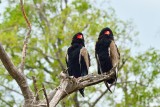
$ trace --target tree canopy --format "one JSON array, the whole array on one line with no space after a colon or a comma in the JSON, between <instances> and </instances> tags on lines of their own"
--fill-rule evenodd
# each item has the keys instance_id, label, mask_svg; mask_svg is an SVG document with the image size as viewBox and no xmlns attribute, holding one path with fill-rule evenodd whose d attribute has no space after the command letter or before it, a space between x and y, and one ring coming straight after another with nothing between
<instances>
[{"instance_id":1,"label":"tree canopy","mask_svg":"<svg viewBox=\"0 0 160 107\"><path fill-rule=\"evenodd\" d=\"M79 107L81 106L86 107L93 107L98 106L102 107L111 106L120 107L129 105L142 107L155 105L159 105L160 95L158 80L159 80L160 58L160 51L153 48L149 49L145 52L137 52L136 55L132 55L131 50L131 45L136 46L138 33L131 21L125 21L117 17L113 8L108 6L105 10L100 8L93 3L96 1L82 0L70 0L72 1L64 0L34 0L32 1L24 1L24 8L27 16L31 24L32 29L28 44L25 63L24 73L27 77L27 81L31 89L34 90L34 86L32 76L35 76L37 80L38 91L40 99L44 98L41 84L43 83L46 89L47 93L57 87L60 82L58 76L60 72L66 69L65 58L66 51L69 46L73 35L78 32L83 32L84 34L86 46L91 56L91 66L88 74L97 73L97 71L94 53L95 45L97 38L101 29L107 26L111 28L115 37L115 39L121 54L121 58L120 69L118 75L118 82L115 88L113 85L114 93L109 93L104 85L100 83L90 87L87 87L85 91L86 96L83 98L76 92L64 98L58 105L63 107L64 105L68 107L72 106ZM0 41L16 67L19 68L22 56L22 51L24 39L28 31L28 27L22 13L19 1L9 0L2 1L1 4L5 4L5 8L0 17ZM19 87L0 61L0 102L2 107L23 106L24 100Z\"/></svg>"}]
</instances>

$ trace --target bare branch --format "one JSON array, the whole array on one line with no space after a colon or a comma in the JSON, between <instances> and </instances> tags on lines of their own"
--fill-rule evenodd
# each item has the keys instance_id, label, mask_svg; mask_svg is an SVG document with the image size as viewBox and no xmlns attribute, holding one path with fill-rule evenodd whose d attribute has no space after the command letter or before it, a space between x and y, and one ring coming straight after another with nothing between
<instances>
[{"instance_id":1,"label":"bare branch","mask_svg":"<svg viewBox=\"0 0 160 107\"><path fill-rule=\"evenodd\" d=\"M10 103L0 97L0 100L10 107L13 107Z\"/></svg>"},{"instance_id":2,"label":"bare branch","mask_svg":"<svg viewBox=\"0 0 160 107\"><path fill-rule=\"evenodd\" d=\"M123 57L122 62L122 63L119 67L119 69L120 71L128 60L129 58L128 56L125 60Z\"/></svg>"},{"instance_id":3,"label":"bare branch","mask_svg":"<svg viewBox=\"0 0 160 107\"><path fill-rule=\"evenodd\" d=\"M47 104L47 107L49 107L49 102L46 92L46 90L43 83L42 84L43 90Z\"/></svg>"},{"instance_id":4,"label":"bare branch","mask_svg":"<svg viewBox=\"0 0 160 107\"><path fill-rule=\"evenodd\" d=\"M105 94L106 93L108 92L108 89L106 89L95 101L90 107L95 107L95 106L97 103ZM111 86L110 85L110 87L111 87Z\"/></svg>"},{"instance_id":5,"label":"bare branch","mask_svg":"<svg viewBox=\"0 0 160 107\"><path fill-rule=\"evenodd\" d=\"M8 56L1 44L0 42L0 58L3 64L9 73L12 77L14 79L15 79L19 86L21 90L26 101L29 99L32 99L33 98L33 94L29 88L28 84L27 83L26 78L23 73L19 72L18 70L14 65Z\"/></svg>"},{"instance_id":6,"label":"bare branch","mask_svg":"<svg viewBox=\"0 0 160 107\"><path fill-rule=\"evenodd\" d=\"M23 95L21 93L16 90L13 89L2 84L0 84L0 86L4 87L6 90L9 90L16 93L20 95Z\"/></svg>"},{"instance_id":7,"label":"bare branch","mask_svg":"<svg viewBox=\"0 0 160 107\"><path fill-rule=\"evenodd\" d=\"M57 91L54 96L50 102L50 106L53 107L55 107L61 99L62 99L68 95L74 92L75 91L85 87L100 83L101 82L105 80L107 80L111 78L112 78L112 77L115 73L115 72L111 70L110 72L106 74L107 73L101 74L103 75L95 74L90 74L82 77L76 78L66 77L64 74L64 78L62 78L60 85ZM61 76L63 76L62 74L61 72Z\"/></svg>"},{"instance_id":8,"label":"bare branch","mask_svg":"<svg viewBox=\"0 0 160 107\"><path fill-rule=\"evenodd\" d=\"M32 76L34 88L36 97L37 102L39 100L39 96L38 92L37 83L36 85L37 81L36 78L33 76ZM36 96L36 94L37 94L37 95Z\"/></svg>"},{"instance_id":9,"label":"bare branch","mask_svg":"<svg viewBox=\"0 0 160 107\"><path fill-rule=\"evenodd\" d=\"M50 102L53 98L58 89L56 88L50 92L47 96L48 96L48 101ZM43 99L43 102L46 102L46 100L44 101Z\"/></svg>"},{"instance_id":10,"label":"bare branch","mask_svg":"<svg viewBox=\"0 0 160 107\"><path fill-rule=\"evenodd\" d=\"M26 37L25 38L23 48L22 54L22 58L20 68L23 73L25 62L26 53L28 42L28 40L30 36L31 30L31 25L26 15L23 4L23 0L20 0L21 12L22 10L23 16L27 24L29 30Z\"/></svg>"}]
</instances>

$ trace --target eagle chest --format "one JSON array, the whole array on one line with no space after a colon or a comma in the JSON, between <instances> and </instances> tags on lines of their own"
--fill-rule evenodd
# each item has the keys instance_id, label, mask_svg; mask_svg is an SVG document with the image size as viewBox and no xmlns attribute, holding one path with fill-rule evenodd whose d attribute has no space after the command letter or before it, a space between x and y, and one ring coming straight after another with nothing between
<instances>
[{"instance_id":1,"label":"eagle chest","mask_svg":"<svg viewBox=\"0 0 160 107\"><path fill-rule=\"evenodd\" d=\"M97 53L100 61L100 64L103 72L110 70L112 68L112 64L110 54L110 48L111 40L100 40L102 41L98 41L96 47L96 55Z\"/></svg>"},{"instance_id":2,"label":"eagle chest","mask_svg":"<svg viewBox=\"0 0 160 107\"><path fill-rule=\"evenodd\" d=\"M99 56L100 57L104 58L105 57L110 57L110 48L111 40L101 40L97 43L96 48L96 52Z\"/></svg>"}]
</instances>

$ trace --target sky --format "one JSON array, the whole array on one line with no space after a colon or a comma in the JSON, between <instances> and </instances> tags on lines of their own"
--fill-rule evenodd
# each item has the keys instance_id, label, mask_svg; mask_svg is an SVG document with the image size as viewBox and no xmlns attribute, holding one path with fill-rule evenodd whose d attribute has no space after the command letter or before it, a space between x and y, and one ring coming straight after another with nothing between
<instances>
[{"instance_id":1,"label":"sky","mask_svg":"<svg viewBox=\"0 0 160 107\"><path fill-rule=\"evenodd\" d=\"M157 49L160 50L160 0L112 0L108 3L114 8L116 13L118 17L124 20L129 20L131 19L136 26L136 30L139 31L138 39L139 39L141 46L136 48L138 52L139 51L144 51L152 47Z\"/></svg>"},{"instance_id":2,"label":"sky","mask_svg":"<svg viewBox=\"0 0 160 107\"><path fill-rule=\"evenodd\" d=\"M139 31L138 39L139 39L141 46L133 49L136 51L144 51L148 49L149 48L153 47L160 50L160 0L110 0L108 3L108 0L102 0L103 2L107 1L107 6L109 2L109 5L114 8L117 15L117 17L118 17L124 20L132 20L134 24L135 26L136 24L136 30ZM7 2L2 1L4 2L0 4L0 13L2 12L7 3ZM103 8L104 7L106 6L104 2ZM1 21L2 21L1 17L0 20Z\"/></svg>"}]
</instances>

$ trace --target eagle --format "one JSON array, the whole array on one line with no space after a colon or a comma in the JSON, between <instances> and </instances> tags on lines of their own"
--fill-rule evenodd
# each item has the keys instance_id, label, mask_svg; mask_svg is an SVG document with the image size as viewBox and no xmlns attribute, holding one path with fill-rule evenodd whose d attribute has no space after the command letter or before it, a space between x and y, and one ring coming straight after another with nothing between
<instances>
[{"instance_id":1,"label":"eagle","mask_svg":"<svg viewBox=\"0 0 160 107\"><path fill-rule=\"evenodd\" d=\"M68 48L66 56L66 65L67 63L68 72L69 76L74 76L76 78L83 76L88 75L88 72L90 64L90 58L89 53L88 53L86 48L85 47L85 43L83 34L80 32L79 32L75 34L72 39L71 46ZM84 88L80 89L79 91L84 98Z\"/></svg>"},{"instance_id":2,"label":"eagle","mask_svg":"<svg viewBox=\"0 0 160 107\"><path fill-rule=\"evenodd\" d=\"M115 71L115 75L110 79L106 81L104 81L105 84L109 91L112 92L110 89L109 84L113 84L115 82L116 84L117 78L118 67L120 59L120 54L118 49L115 43L113 34L111 29L107 27L102 29L99 35L98 40L96 43L95 50L95 55L97 62L98 74L103 74L101 73L109 72L111 69Z\"/></svg>"}]
</instances>

